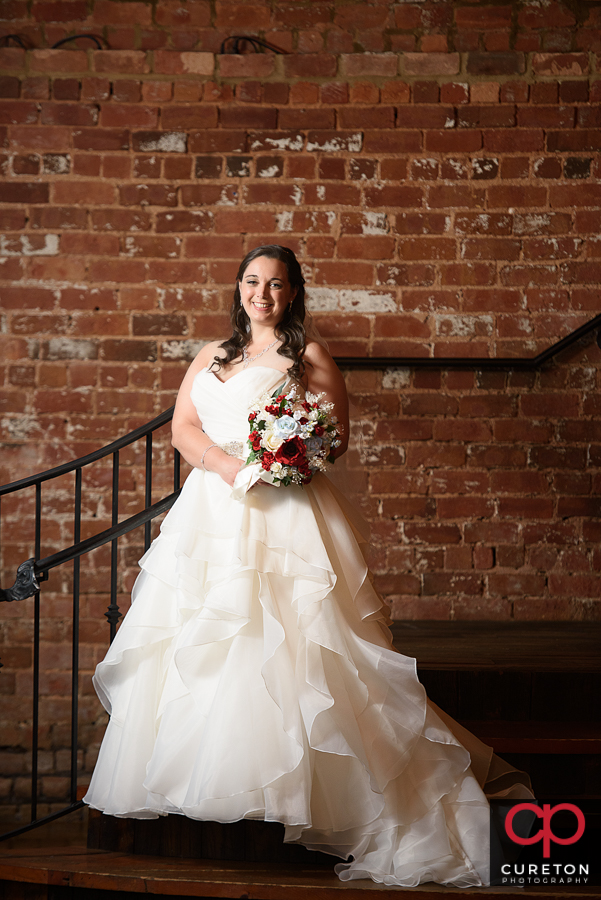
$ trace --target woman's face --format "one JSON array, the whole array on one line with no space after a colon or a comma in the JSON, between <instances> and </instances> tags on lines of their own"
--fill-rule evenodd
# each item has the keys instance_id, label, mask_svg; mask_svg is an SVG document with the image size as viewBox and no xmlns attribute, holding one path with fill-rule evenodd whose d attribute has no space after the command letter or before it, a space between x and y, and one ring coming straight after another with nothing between
<instances>
[{"instance_id":1,"label":"woman's face","mask_svg":"<svg viewBox=\"0 0 601 900\"><path fill-rule=\"evenodd\" d=\"M239 284L242 305L250 320L251 324L263 325L267 327L274 327L281 321L287 308L296 295L296 288L292 288L289 282L286 265L279 260L261 256L256 258L249 263Z\"/></svg>"}]
</instances>

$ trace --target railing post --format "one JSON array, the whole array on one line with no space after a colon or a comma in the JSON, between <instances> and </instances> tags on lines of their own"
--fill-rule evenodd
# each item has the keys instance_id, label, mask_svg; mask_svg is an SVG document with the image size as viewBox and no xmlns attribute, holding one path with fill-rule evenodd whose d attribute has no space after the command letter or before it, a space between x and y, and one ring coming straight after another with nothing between
<instances>
[{"instance_id":1,"label":"railing post","mask_svg":"<svg viewBox=\"0 0 601 900\"><path fill-rule=\"evenodd\" d=\"M107 611L105 615L109 623L109 639L111 644L116 634L116 627L121 615L117 601L117 587L118 545L118 539L114 539L111 543L111 564L110 587L110 603ZM118 522L119 469L119 451L115 451L113 455L112 490L112 519L111 523L114 527Z\"/></svg>"},{"instance_id":2,"label":"railing post","mask_svg":"<svg viewBox=\"0 0 601 900\"><path fill-rule=\"evenodd\" d=\"M77 801L78 710L79 638L79 603L80 581L80 565L81 557L74 558L73 585L73 622L72 645L72 687L71 710L71 771L70 786L71 804ZM75 472L75 499L74 522L74 545L81 541L81 506L82 484L82 468L78 467Z\"/></svg>"},{"instance_id":3,"label":"railing post","mask_svg":"<svg viewBox=\"0 0 601 900\"><path fill-rule=\"evenodd\" d=\"M40 594L39 590L34 593L34 623L33 646L33 664L32 677L33 681L32 738L31 802L31 819L35 820L37 816L39 734L39 688L40 666ZM40 559L41 551L41 484L37 483L35 487L35 510L34 555L36 559Z\"/></svg>"},{"instance_id":4,"label":"railing post","mask_svg":"<svg viewBox=\"0 0 601 900\"><path fill-rule=\"evenodd\" d=\"M152 431L146 436L145 478L145 508L150 507L152 500ZM144 550L147 551L151 542L151 522L147 521L144 527Z\"/></svg>"}]
</instances>

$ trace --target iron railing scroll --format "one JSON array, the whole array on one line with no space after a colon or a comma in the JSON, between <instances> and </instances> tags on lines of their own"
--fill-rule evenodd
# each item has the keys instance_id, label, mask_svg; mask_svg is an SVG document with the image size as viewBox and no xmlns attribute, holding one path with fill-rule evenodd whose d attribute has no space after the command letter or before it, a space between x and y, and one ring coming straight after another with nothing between
<instances>
[{"instance_id":1,"label":"iron railing scroll","mask_svg":"<svg viewBox=\"0 0 601 900\"><path fill-rule=\"evenodd\" d=\"M150 544L152 520L170 509L180 493L180 454L173 450L173 492L152 504L153 450L153 433L172 420L173 407L151 421L108 445L88 455L27 478L0 487L0 501L7 495L33 488L35 492L34 556L18 565L14 586L0 590L0 602L12 602L34 597L32 722L33 726L31 776L31 822L0 836L0 840L14 836L71 812L83 805L77 798L77 784L79 649L78 645L80 572L80 557L110 542L110 601L105 615L109 626L109 641L113 640L121 614L118 603L118 540L143 525L145 550ZM62 810L38 819L38 784L40 651L40 588L51 570L70 562L74 563L72 601L71 755L69 802ZM343 357L336 360L342 369L359 369L420 368L489 370L500 369L534 370L540 368L560 353L601 327L600 314L567 336L536 356L528 358L386 357ZM42 484L74 472L74 507L73 544L41 559L42 507ZM84 469L93 463L112 456L111 527L81 541L81 506L84 487ZM120 451L140 440L145 440L144 509L119 522ZM601 331L597 341L601 347Z\"/></svg>"}]
</instances>

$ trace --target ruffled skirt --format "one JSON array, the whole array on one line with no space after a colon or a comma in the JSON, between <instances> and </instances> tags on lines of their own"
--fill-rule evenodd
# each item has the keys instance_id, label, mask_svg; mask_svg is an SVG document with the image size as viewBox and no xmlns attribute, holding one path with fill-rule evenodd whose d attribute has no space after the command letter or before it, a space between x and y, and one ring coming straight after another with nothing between
<instances>
[{"instance_id":1,"label":"ruffled skirt","mask_svg":"<svg viewBox=\"0 0 601 900\"><path fill-rule=\"evenodd\" d=\"M284 823L287 840L348 859L336 867L341 880L369 877L381 883L411 886L430 880L465 887L487 884L489 863L488 806L483 787L496 796L531 797L526 787L512 787L516 773L464 729L429 703L416 674L415 661L393 650L382 603L372 587L361 547L365 540L362 522L324 476L317 476L308 488L257 486L241 501L231 500L230 490L216 474L194 470L162 526L161 534L143 558L130 609L94 679L99 698L111 716L85 803L110 815L142 818L175 813L202 820L233 822L245 817Z\"/></svg>"}]
</instances>

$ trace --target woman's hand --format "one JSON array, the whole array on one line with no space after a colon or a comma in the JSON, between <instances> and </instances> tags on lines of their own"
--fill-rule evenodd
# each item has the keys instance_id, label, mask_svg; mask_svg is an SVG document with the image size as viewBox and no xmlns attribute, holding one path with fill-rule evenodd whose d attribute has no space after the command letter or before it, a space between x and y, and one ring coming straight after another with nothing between
<instances>
[{"instance_id":1,"label":"woman's hand","mask_svg":"<svg viewBox=\"0 0 601 900\"><path fill-rule=\"evenodd\" d=\"M214 472L220 476L225 483L232 487L239 471L245 465L244 461L238 458L230 456L218 447L215 446L208 449L204 456L204 467L206 471Z\"/></svg>"}]
</instances>

